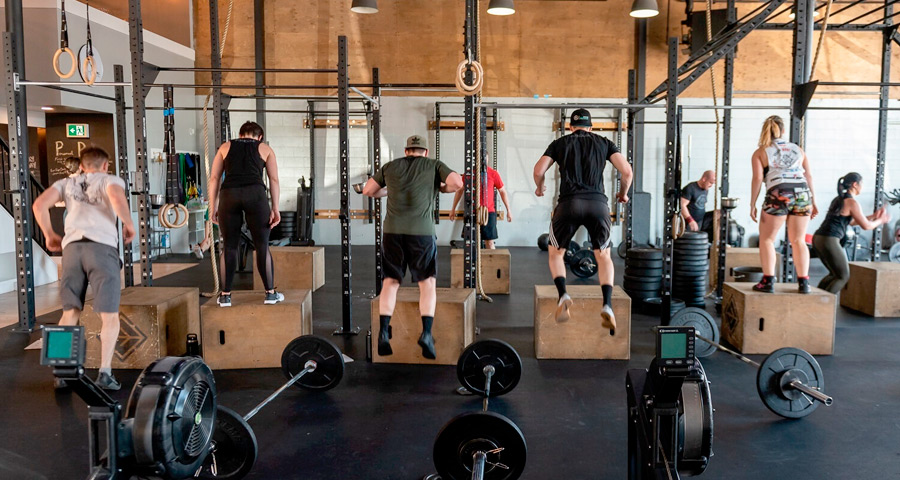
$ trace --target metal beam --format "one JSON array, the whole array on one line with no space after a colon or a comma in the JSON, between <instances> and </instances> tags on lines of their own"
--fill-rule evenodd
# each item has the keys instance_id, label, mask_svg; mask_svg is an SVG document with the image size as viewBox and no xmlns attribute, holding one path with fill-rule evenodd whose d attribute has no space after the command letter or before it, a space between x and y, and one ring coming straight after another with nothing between
<instances>
[{"instance_id":1,"label":"metal beam","mask_svg":"<svg viewBox=\"0 0 900 480\"><path fill-rule=\"evenodd\" d=\"M732 111L727 109L723 112L722 135L722 158L719 184L720 198L728 197L730 189L730 155ZM726 269L726 250L728 242L728 214L726 209L721 208L719 224L719 238L717 249L716 269L717 267L716 298L720 302L723 295L724 282ZM735 54L733 50L725 56L724 81L724 105L728 106L732 105L734 90L734 72ZM732 22L736 17L735 0L728 0L727 15L727 22Z\"/></svg>"},{"instance_id":2,"label":"metal beam","mask_svg":"<svg viewBox=\"0 0 900 480\"><path fill-rule=\"evenodd\" d=\"M145 103L147 91L144 84L143 53L143 30L141 12L141 0L129 0L129 23L131 58L131 80L135 143L135 156L136 164L134 178L134 188L133 195L137 197L138 211L139 236L141 255L141 286L152 286L152 238L150 222L151 206L149 193L150 187L150 182L148 165Z\"/></svg>"},{"instance_id":3,"label":"metal beam","mask_svg":"<svg viewBox=\"0 0 900 480\"><path fill-rule=\"evenodd\" d=\"M378 296L382 290L383 278L383 254L382 250L383 232L382 227L382 198L374 198L375 254L375 271L376 285L375 292ZM381 168L381 121L380 108L374 108L372 112L372 118L371 125L373 140L373 173L377 171ZM373 68L372 73L373 83L377 85L379 82L379 68ZM373 96L380 97L381 93L379 87L374 87Z\"/></svg>"},{"instance_id":4,"label":"metal beam","mask_svg":"<svg viewBox=\"0 0 900 480\"><path fill-rule=\"evenodd\" d=\"M875 212L884 206L884 189L886 157L887 153L888 119L889 114L887 110L879 110L876 167L874 208ZM886 86L891 83L891 71L892 39L896 37L897 29L883 31L881 69L880 82L884 85L880 88L879 103L879 108L886 108L890 97L890 87ZM881 255L883 226L880 225L874 229L872 236L871 261L880 261ZM886 0L885 9L885 15L893 14L893 6L887 4Z\"/></svg>"},{"instance_id":5,"label":"metal beam","mask_svg":"<svg viewBox=\"0 0 900 480\"><path fill-rule=\"evenodd\" d=\"M463 235L464 240L463 259L463 287L468 288L476 288L477 249L481 245L476 245L475 237L474 192L474 169L478 167L476 163L475 138L478 133L475 121L475 96L466 96L464 100L464 115L465 119L464 140L464 218ZM478 33L477 28L477 0L465 0L465 29L463 50L474 61L478 61L476 47ZM467 83L472 83L472 73L467 71L466 78Z\"/></svg>"},{"instance_id":6,"label":"metal beam","mask_svg":"<svg viewBox=\"0 0 900 480\"><path fill-rule=\"evenodd\" d=\"M32 231L32 223L29 158L28 146L27 101L25 89L15 87L17 77L25 78L24 38L21 0L5 0L6 30L3 34L7 98L8 134L10 156L10 192L12 199L12 210L16 243L16 289L17 295L18 325L14 331L26 333L32 332L35 321L34 281Z\"/></svg>"},{"instance_id":7,"label":"metal beam","mask_svg":"<svg viewBox=\"0 0 900 480\"><path fill-rule=\"evenodd\" d=\"M266 51L265 44L265 15L264 0L253 0L254 4L253 12L254 18L254 39L255 61L255 80L257 85L262 85L266 83L265 64ZM266 101L262 98L256 98L256 105L257 109L256 122L265 130L266 128L266 111L265 113ZM265 95L265 90L261 89L257 89L255 94L260 95Z\"/></svg>"},{"instance_id":8,"label":"metal beam","mask_svg":"<svg viewBox=\"0 0 900 480\"><path fill-rule=\"evenodd\" d=\"M677 95L666 95L666 156L665 179L665 204L663 243L663 266L662 289L663 300L661 310L662 323L667 326L671 318L671 309L673 282L673 267L674 241L671 223L674 215L678 214L680 203L680 133L681 108L677 103ZM666 87L671 93L677 91L678 75L677 59L678 55L678 39L673 37L668 40L668 75Z\"/></svg>"},{"instance_id":9,"label":"metal beam","mask_svg":"<svg viewBox=\"0 0 900 480\"><path fill-rule=\"evenodd\" d=\"M116 104L115 121L117 140L117 149L116 153L118 174L125 184L126 200L129 206L128 211L131 212L131 183L127 149L126 104L124 87L115 87L115 100ZM122 246L123 252L123 268L125 287L134 286L133 257L133 242L123 242ZM120 65L114 65L114 77L116 82L124 82L124 67Z\"/></svg>"},{"instance_id":10,"label":"metal beam","mask_svg":"<svg viewBox=\"0 0 900 480\"><path fill-rule=\"evenodd\" d=\"M639 99L644 98L646 87L646 67L648 24L648 19L635 19L635 33L636 39L634 71L634 97L629 96L629 103L637 103ZM632 155L634 178L632 191L643 192L644 162L644 146L645 130L643 122L645 115L644 110L630 110L629 113L634 123L629 122L629 135L633 129L633 139L630 143L630 148L633 148Z\"/></svg>"},{"instance_id":11,"label":"metal beam","mask_svg":"<svg viewBox=\"0 0 900 480\"><path fill-rule=\"evenodd\" d=\"M673 90L668 91L668 80L662 83L647 96L641 103L651 103L658 100L661 94L671 92L676 96L689 86L708 70L715 62L724 57L727 53L732 52L739 42L760 25L765 22L775 10L783 4L786 0L772 0L749 20L741 24L731 26L720 32L689 58L678 70L678 80ZM680 78L686 74L685 78Z\"/></svg>"},{"instance_id":12,"label":"metal beam","mask_svg":"<svg viewBox=\"0 0 900 480\"><path fill-rule=\"evenodd\" d=\"M342 326L333 333L339 335L357 335L360 328L353 326L352 317L352 283L351 234L350 227L351 217L349 201L349 173L349 77L347 36L338 36L338 71L337 75L339 106L339 143L340 195L341 211L340 215L341 227L342 277Z\"/></svg>"}]
</instances>

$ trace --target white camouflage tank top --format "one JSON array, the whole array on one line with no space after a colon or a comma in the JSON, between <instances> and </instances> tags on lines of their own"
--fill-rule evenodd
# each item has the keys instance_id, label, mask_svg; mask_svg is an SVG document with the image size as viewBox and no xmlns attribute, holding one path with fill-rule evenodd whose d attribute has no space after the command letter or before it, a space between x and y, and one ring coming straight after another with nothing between
<instances>
[{"instance_id":1,"label":"white camouflage tank top","mask_svg":"<svg viewBox=\"0 0 900 480\"><path fill-rule=\"evenodd\" d=\"M768 167L765 177L765 181L767 188L786 183L806 183L803 165L803 153L799 146L793 143L781 140L776 140L775 144L766 148Z\"/></svg>"}]
</instances>

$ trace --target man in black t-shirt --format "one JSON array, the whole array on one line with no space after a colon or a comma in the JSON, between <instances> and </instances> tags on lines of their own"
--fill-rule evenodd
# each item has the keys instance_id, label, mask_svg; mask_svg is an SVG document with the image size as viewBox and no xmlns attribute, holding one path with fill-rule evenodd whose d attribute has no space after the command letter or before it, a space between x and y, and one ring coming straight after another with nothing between
<instances>
[{"instance_id":1,"label":"man in black t-shirt","mask_svg":"<svg viewBox=\"0 0 900 480\"><path fill-rule=\"evenodd\" d=\"M716 175L714 171L708 169L699 180L688 184L682 189L681 200L681 213L685 220L687 227L690 231L704 231L708 233L711 240L713 236L713 212L706 212L706 205L709 190L716 184Z\"/></svg>"},{"instance_id":2,"label":"man in black t-shirt","mask_svg":"<svg viewBox=\"0 0 900 480\"><path fill-rule=\"evenodd\" d=\"M557 205L552 214L549 239L549 267L560 297L556 313L556 320L561 323L569 319L569 309L573 303L566 291L566 269L564 258L566 248L578 229L583 226L587 229L598 265L598 276L602 289L604 305L601 311L602 327L614 330L616 325L611 303L614 269L610 254L610 235L611 221L607 198L604 191L603 174L606 162L610 161L621 174L620 191L616 193L617 202L624 203L628 201L628 193L633 175L631 167L613 142L591 132L592 124L590 113L584 109L577 109L571 114L570 125L571 134L563 136L552 142L534 167L534 178L537 196L543 196L546 190L544 176L554 162L559 166L560 190Z\"/></svg>"}]
</instances>

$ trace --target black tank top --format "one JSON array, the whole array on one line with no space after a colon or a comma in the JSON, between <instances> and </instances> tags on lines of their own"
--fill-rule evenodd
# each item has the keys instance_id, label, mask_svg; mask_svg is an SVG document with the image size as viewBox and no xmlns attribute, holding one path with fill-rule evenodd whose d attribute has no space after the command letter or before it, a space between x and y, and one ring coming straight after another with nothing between
<instances>
[{"instance_id":1,"label":"black tank top","mask_svg":"<svg viewBox=\"0 0 900 480\"><path fill-rule=\"evenodd\" d=\"M254 139L244 138L232 139L229 150L224 160L224 168L225 178L222 184L221 189L258 185L265 186L262 177L265 164L259 153L260 142Z\"/></svg>"},{"instance_id":2,"label":"black tank top","mask_svg":"<svg viewBox=\"0 0 900 480\"><path fill-rule=\"evenodd\" d=\"M827 213L825 218L820 226L815 233L816 235L832 237L843 239L846 234L847 227L848 227L852 220L852 215L844 216L840 215L840 210L836 213Z\"/></svg>"}]
</instances>

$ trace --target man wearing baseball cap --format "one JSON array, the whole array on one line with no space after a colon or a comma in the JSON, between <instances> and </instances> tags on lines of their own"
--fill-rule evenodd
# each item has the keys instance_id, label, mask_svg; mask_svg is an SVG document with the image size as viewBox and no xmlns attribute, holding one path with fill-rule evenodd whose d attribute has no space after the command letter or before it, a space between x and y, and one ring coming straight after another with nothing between
<instances>
[{"instance_id":1,"label":"man wearing baseball cap","mask_svg":"<svg viewBox=\"0 0 900 480\"><path fill-rule=\"evenodd\" d=\"M569 310L573 302L566 291L566 270L564 259L566 249L578 229L583 226L587 229L598 265L598 278L601 285L604 305L600 313L601 323L604 328L615 330L616 324L611 305L614 269L610 255L611 245L610 236L611 222L607 198L605 194L603 173L608 160L621 174L620 190L616 193L617 201L624 203L628 201L628 193L633 175L631 167L613 142L591 132L592 124L590 112L584 109L577 109L572 113L569 128L571 133L552 142L534 167L534 178L537 196L543 196L546 190L545 175L554 162L558 165L560 181L559 199L552 215L549 240L549 267L559 295L556 319L560 323L570 319Z\"/></svg>"},{"instance_id":2,"label":"man wearing baseball cap","mask_svg":"<svg viewBox=\"0 0 900 480\"><path fill-rule=\"evenodd\" d=\"M420 294L419 304L423 328L419 341L424 358L436 359L434 341L431 331L436 304L436 286L437 254L434 225L433 209L436 192L454 193L464 185L461 176L442 162L427 157L428 151L427 139L418 135L413 135L406 140L405 156L386 163L369 179L362 191L364 195L374 198L387 197L387 209L383 226L383 283L380 298L380 329L378 339L378 354L382 356L391 355L389 324L396 302L397 292L408 268L412 282L418 283Z\"/></svg>"}]
</instances>

